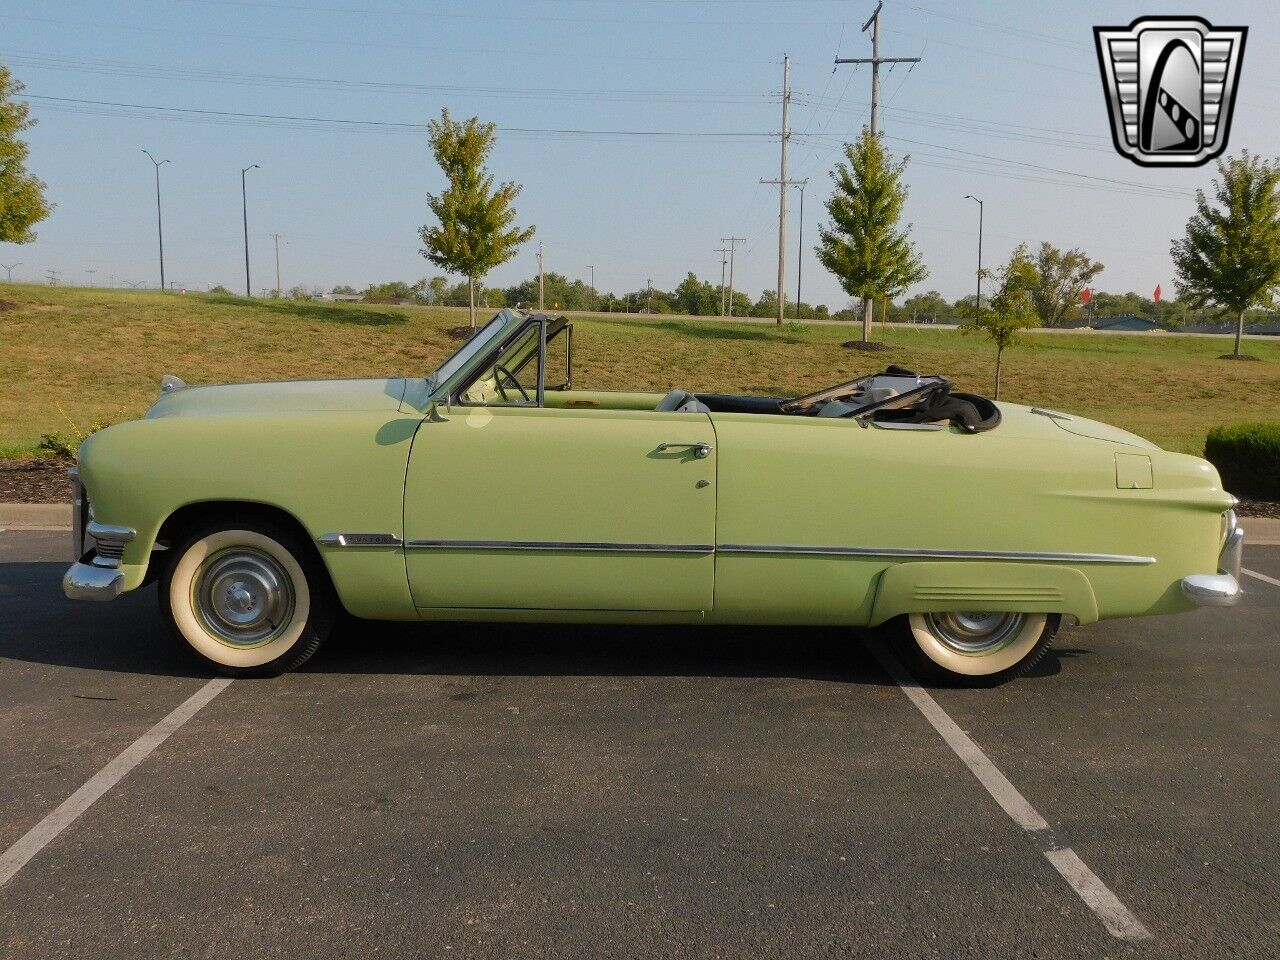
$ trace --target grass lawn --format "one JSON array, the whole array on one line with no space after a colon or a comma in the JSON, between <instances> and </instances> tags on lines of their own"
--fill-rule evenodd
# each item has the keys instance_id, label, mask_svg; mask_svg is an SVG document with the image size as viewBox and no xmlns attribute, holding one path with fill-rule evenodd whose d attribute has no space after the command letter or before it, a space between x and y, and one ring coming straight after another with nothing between
<instances>
[{"instance_id":1,"label":"grass lawn","mask_svg":"<svg viewBox=\"0 0 1280 960\"><path fill-rule=\"evenodd\" d=\"M0 456L32 451L45 432L65 432L121 411L138 417L157 396L161 375L171 372L192 383L298 378L426 374L458 345L447 329L466 322L465 310L316 303L0 284ZM990 391L994 352L982 338L945 330L891 328L875 334L893 351L870 354L841 348L858 331L852 326L775 327L666 318L620 319L599 315L575 320L575 384L584 387L698 390L793 395L894 364L953 377L961 390L983 393ZM1041 334L1006 354L1003 399L1044 405L1117 424L1171 449L1200 453L1209 428L1233 420L1280 419L1280 341L1248 341L1247 351L1265 362L1237 363L1215 359L1231 349L1227 339L1169 335Z\"/></svg>"}]
</instances>

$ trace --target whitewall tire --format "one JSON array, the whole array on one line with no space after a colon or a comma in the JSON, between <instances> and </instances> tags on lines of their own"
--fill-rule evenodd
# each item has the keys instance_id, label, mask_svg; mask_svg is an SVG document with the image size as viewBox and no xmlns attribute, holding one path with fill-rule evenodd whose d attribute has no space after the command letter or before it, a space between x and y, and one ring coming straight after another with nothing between
<instances>
[{"instance_id":1,"label":"whitewall tire","mask_svg":"<svg viewBox=\"0 0 1280 960\"><path fill-rule=\"evenodd\" d=\"M273 525L226 522L193 531L175 547L160 583L160 606L168 622L194 654L223 674L235 676L272 676L298 667L318 649L331 627L335 605L327 576L310 546L287 530Z\"/></svg>"},{"instance_id":2,"label":"whitewall tire","mask_svg":"<svg viewBox=\"0 0 1280 960\"><path fill-rule=\"evenodd\" d=\"M911 614L898 620L901 646L914 670L932 680L964 685L991 686L1025 674L1048 653L1060 624L1058 614L991 612L940 612Z\"/></svg>"}]
</instances>

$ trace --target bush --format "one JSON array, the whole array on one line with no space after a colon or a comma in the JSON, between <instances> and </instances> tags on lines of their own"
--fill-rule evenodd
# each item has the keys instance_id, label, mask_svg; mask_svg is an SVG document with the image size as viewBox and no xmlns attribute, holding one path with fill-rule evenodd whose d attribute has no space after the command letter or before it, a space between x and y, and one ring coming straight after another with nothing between
<instances>
[{"instance_id":1,"label":"bush","mask_svg":"<svg viewBox=\"0 0 1280 960\"><path fill-rule=\"evenodd\" d=\"M43 434L37 448L41 453L68 462L75 462L80 445L88 436L121 420L125 414L123 407L111 416L90 421L87 427L83 428L71 421L59 405L58 409L70 428L68 432Z\"/></svg>"},{"instance_id":2,"label":"bush","mask_svg":"<svg viewBox=\"0 0 1280 960\"><path fill-rule=\"evenodd\" d=\"M1240 496L1280 501L1280 422L1254 422L1224 425L1211 430L1206 440L1205 456L1217 469L1227 490Z\"/></svg>"}]
</instances>

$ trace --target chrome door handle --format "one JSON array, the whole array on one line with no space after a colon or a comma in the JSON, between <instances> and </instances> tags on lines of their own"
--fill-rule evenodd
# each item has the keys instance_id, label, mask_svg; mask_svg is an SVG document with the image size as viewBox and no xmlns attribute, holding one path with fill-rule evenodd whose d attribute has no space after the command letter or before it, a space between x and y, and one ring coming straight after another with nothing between
<instances>
[{"instance_id":1,"label":"chrome door handle","mask_svg":"<svg viewBox=\"0 0 1280 960\"><path fill-rule=\"evenodd\" d=\"M669 449L688 448L693 450L695 458L700 459L704 459L708 457L714 448L711 444L703 442L687 443L665 442L659 444L657 448L660 451L665 451Z\"/></svg>"}]
</instances>

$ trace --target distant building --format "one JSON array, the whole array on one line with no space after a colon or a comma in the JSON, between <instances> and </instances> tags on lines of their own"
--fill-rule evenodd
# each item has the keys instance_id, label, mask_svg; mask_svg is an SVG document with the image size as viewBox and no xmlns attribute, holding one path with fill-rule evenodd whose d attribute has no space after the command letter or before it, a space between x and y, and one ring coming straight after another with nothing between
<instances>
[{"instance_id":1,"label":"distant building","mask_svg":"<svg viewBox=\"0 0 1280 960\"><path fill-rule=\"evenodd\" d=\"M359 294L347 294L321 293L317 299L329 302L358 302L362 300L363 296Z\"/></svg>"},{"instance_id":2,"label":"distant building","mask_svg":"<svg viewBox=\"0 0 1280 960\"><path fill-rule=\"evenodd\" d=\"M1118 332L1167 332L1169 328L1157 322L1145 317L1130 314L1115 317L1101 318L1094 321L1092 328L1099 331Z\"/></svg>"}]
</instances>

